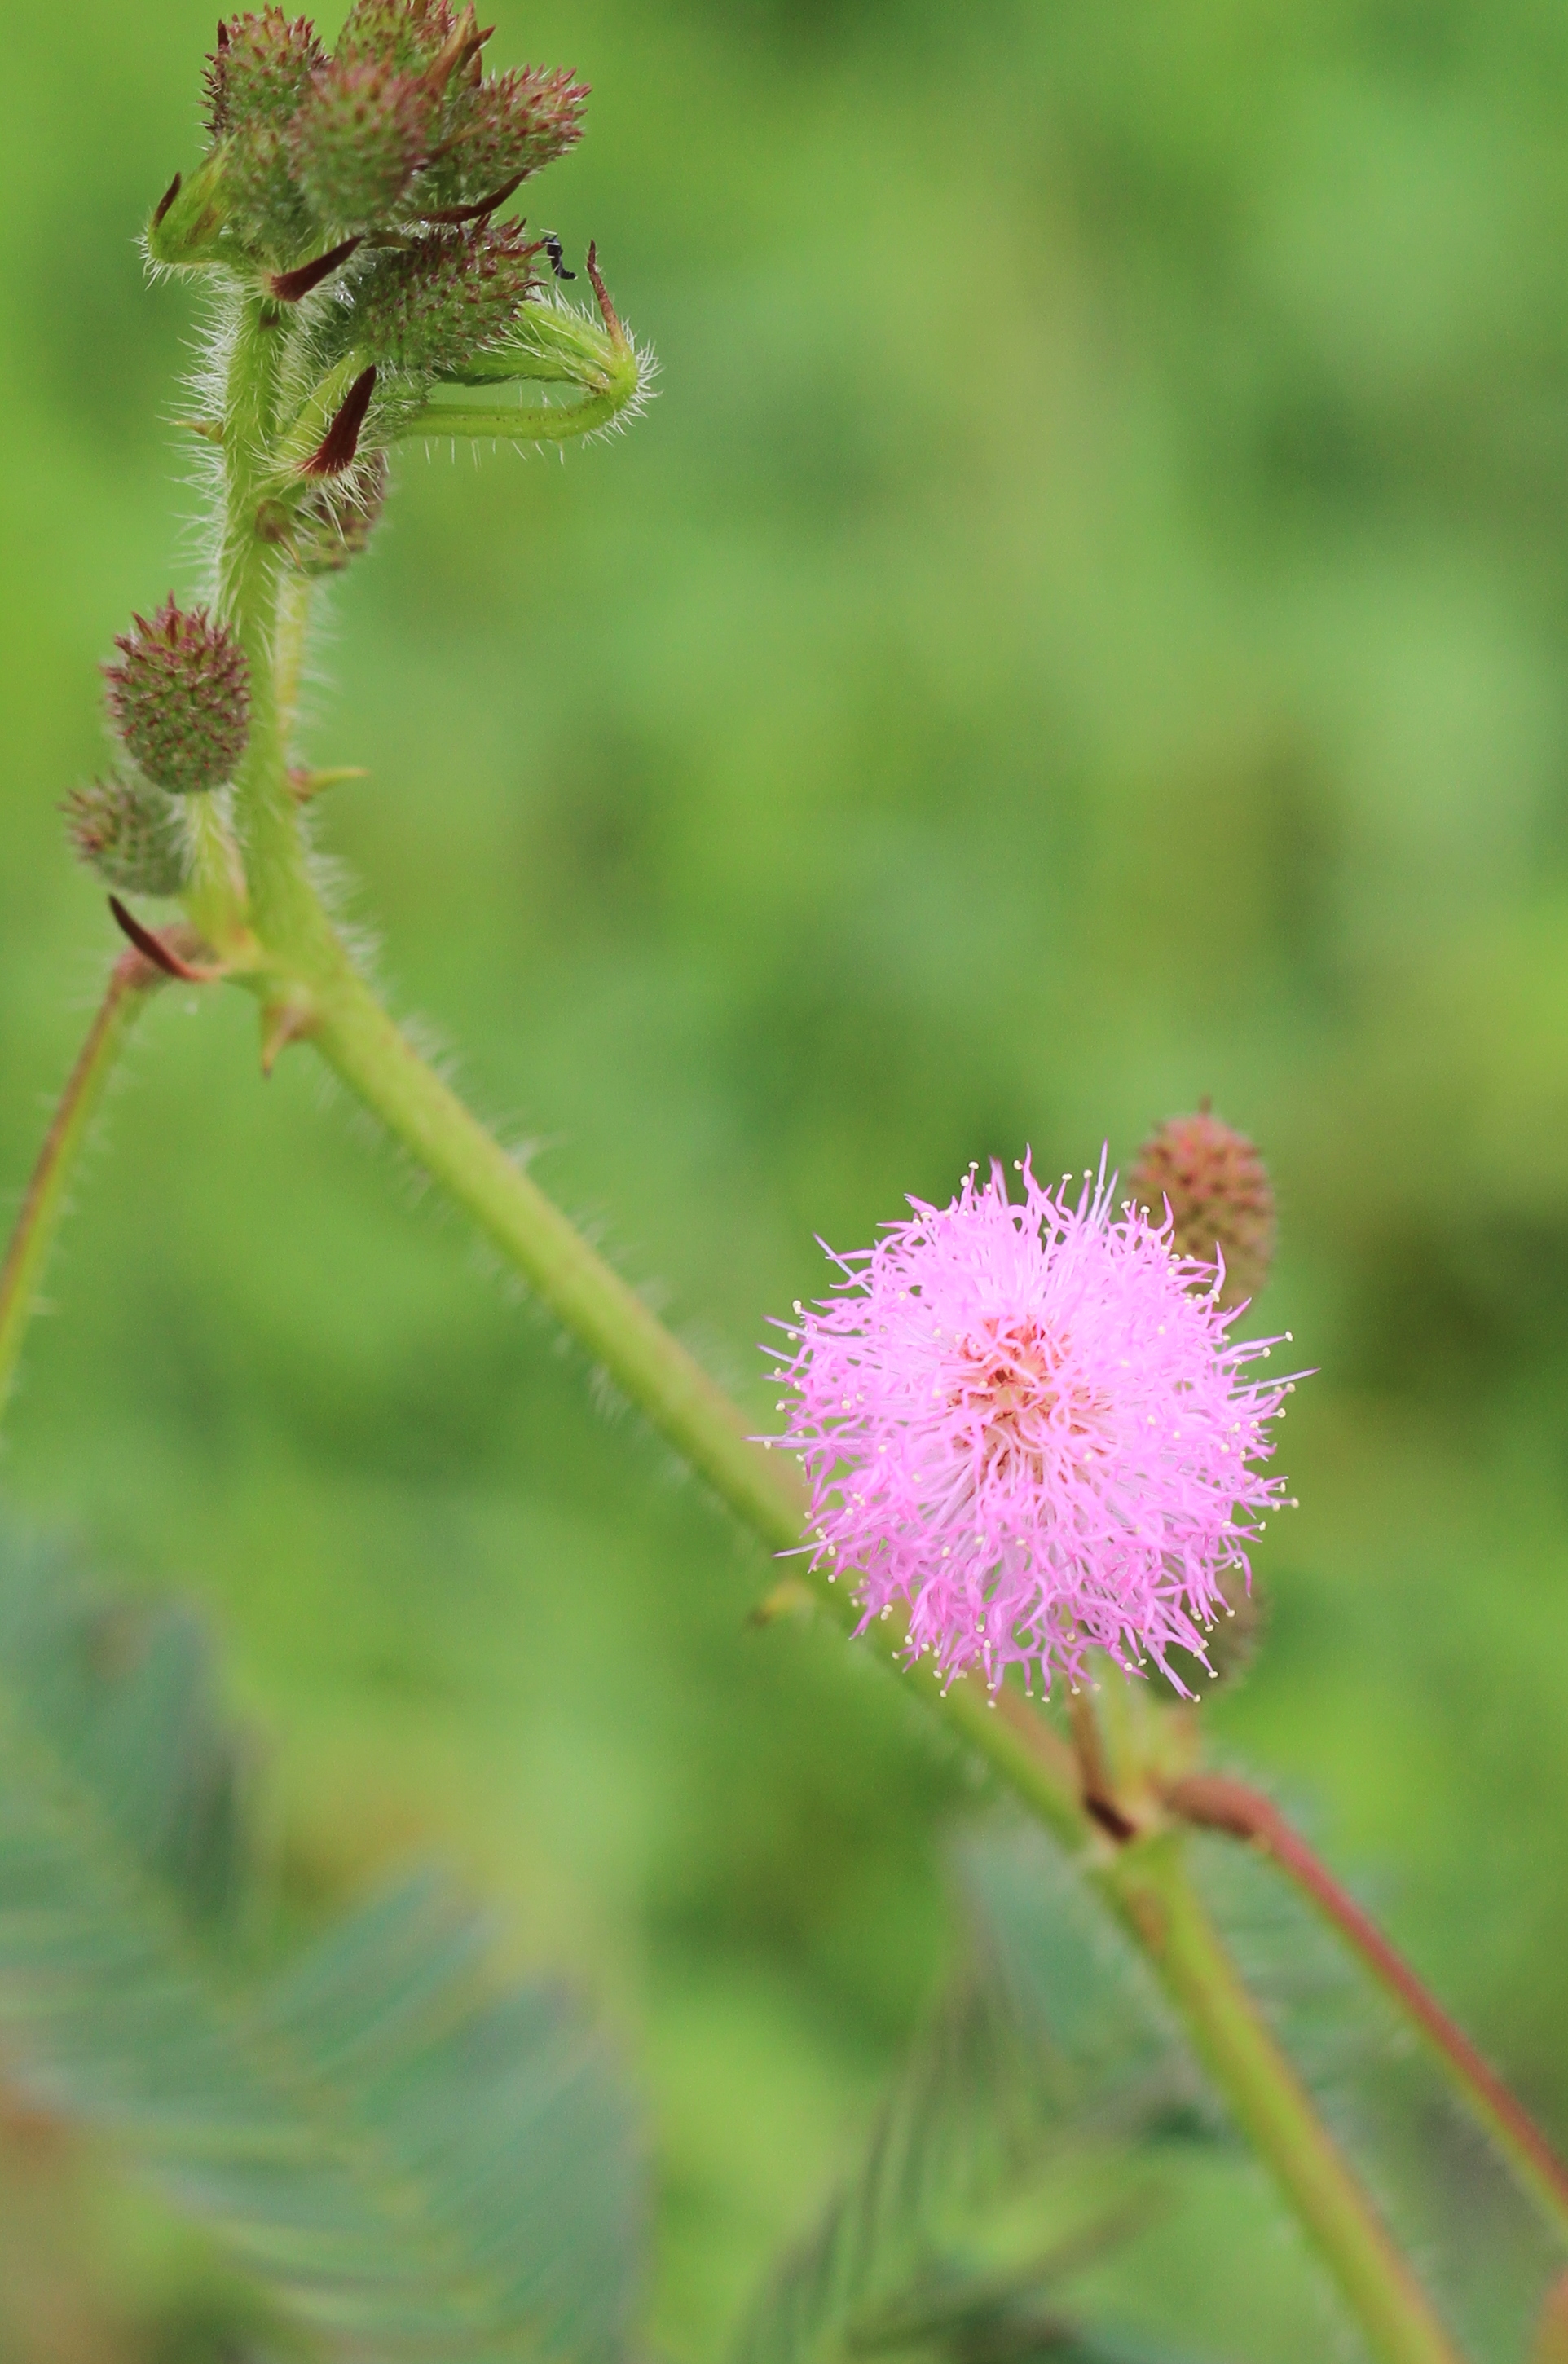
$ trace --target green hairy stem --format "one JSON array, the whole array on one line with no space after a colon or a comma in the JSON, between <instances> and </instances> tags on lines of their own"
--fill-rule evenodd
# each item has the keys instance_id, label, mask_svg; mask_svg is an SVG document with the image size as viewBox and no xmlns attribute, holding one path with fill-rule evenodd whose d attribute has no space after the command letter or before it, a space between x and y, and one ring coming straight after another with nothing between
<instances>
[{"instance_id":1,"label":"green hairy stem","mask_svg":"<svg viewBox=\"0 0 1568 2364\"><path fill-rule=\"evenodd\" d=\"M247 296L235 328L230 364L220 583L223 610L252 664L252 743L235 791L238 840L244 849L246 898L242 906L205 875L191 906L234 975L263 1004L265 1056L303 1037L454 1199L620 1387L772 1551L799 1552L807 1504L797 1472L746 1436L741 1416L711 1378L474 1118L393 1022L355 971L315 891L289 780L289 731L305 603L262 530L268 462L280 430L279 341L274 307ZM1103 1855L1100 1874L1109 1899L1159 1973L1212 2075L1322 2256L1382 2364L1455 2364L1456 2352L1250 2001L1183 1876L1179 1847L1160 1841L1114 1850L1084 1811L1073 1757L1039 1715L1011 1690L991 1701L975 1682L939 1686L926 1669L903 1667L903 1676L1062 1842ZM532 415L470 403L449 412L438 393L410 431L507 433L492 421ZM858 1622L848 1582L835 1584L801 1560L801 1586L846 1630ZM588 387L583 408L553 415L590 426L607 395ZM554 374L562 353L546 334L536 356L540 374Z\"/></svg>"},{"instance_id":2,"label":"green hairy stem","mask_svg":"<svg viewBox=\"0 0 1568 2364\"><path fill-rule=\"evenodd\" d=\"M1267 2027L1187 1879L1180 1836L1167 1833L1127 1846L1099 1877L1102 1889L1158 1972L1166 1991L1180 2012L1193 2046L1243 2131L1285 2187L1299 2219L1332 2269L1377 2358L1409 2364L1458 2355L1424 2292L1382 2225Z\"/></svg>"}]
</instances>

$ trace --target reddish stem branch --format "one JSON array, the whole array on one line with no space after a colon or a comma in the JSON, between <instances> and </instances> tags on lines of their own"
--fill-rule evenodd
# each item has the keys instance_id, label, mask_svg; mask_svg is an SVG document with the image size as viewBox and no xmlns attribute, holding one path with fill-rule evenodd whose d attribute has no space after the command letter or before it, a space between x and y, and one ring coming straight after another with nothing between
<instances>
[{"instance_id":1,"label":"reddish stem branch","mask_svg":"<svg viewBox=\"0 0 1568 2364\"><path fill-rule=\"evenodd\" d=\"M1410 2018L1422 2029L1466 2096L1552 2220L1568 2236L1568 2169L1515 2096L1368 1915L1338 1882L1326 1866L1267 1798L1235 1779L1199 1773L1170 1783L1164 1792L1168 1805L1188 1823L1229 1834L1260 1848L1305 1892Z\"/></svg>"},{"instance_id":2,"label":"reddish stem branch","mask_svg":"<svg viewBox=\"0 0 1568 2364\"><path fill-rule=\"evenodd\" d=\"M0 1271L0 1411L9 1396L37 1290L65 1200L69 1181L130 1020L145 996L162 981L161 970L138 949L125 953L114 967L101 1005L59 1102L22 1201Z\"/></svg>"}]
</instances>

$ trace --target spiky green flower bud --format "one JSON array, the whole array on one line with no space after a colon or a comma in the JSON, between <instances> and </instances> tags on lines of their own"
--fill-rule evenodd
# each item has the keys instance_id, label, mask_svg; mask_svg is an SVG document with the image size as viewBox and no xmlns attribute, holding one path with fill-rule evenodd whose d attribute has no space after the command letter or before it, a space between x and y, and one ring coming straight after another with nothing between
<instances>
[{"instance_id":1,"label":"spiky green flower bud","mask_svg":"<svg viewBox=\"0 0 1568 2364\"><path fill-rule=\"evenodd\" d=\"M290 147L296 180L317 218L331 232L358 232L387 219L423 161L431 139L437 101L426 83L379 61L352 61L338 58L319 75L293 126Z\"/></svg>"},{"instance_id":2,"label":"spiky green flower bud","mask_svg":"<svg viewBox=\"0 0 1568 2364\"><path fill-rule=\"evenodd\" d=\"M527 240L521 225L437 229L407 249L378 255L358 283L352 321L355 348L404 370L458 369L486 347L504 336L518 309L539 282L532 265L540 242Z\"/></svg>"},{"instance_id":3,"label":"spiky green flower bud","mask_svg":"<svg viewBox=\"0 0 1568 2364\"><path fill-rule=\"evenodd\" d=\"M451 104L440 153L420 181L420 198L429 212L478 204L510 191L568 150L581 137L583 106L589 94L587 84L578 84L570 70L525 67L487 78Z\"/></svg>"},{"instance_id":4,"label":"spiky green flower bud","mask_svg":"<svg viewBox=\"0 0 1568 2364\"><path fill-rule=\"evenodd\" d=\"M315 577L342 571L365 550L383 513L388 487L388 463L385 452L375 452L343 473L320 483L299 509L293 527L293 552L304 573Z\"/></svg>"},{"instance_id":5,"label":"spiky green flower bud","mask_svg":"<svg viewBox=\"0 0 1568 2364\"><path fill-rule=\"evenodd\" d=\"M206 72L207 127L214 142L256 125L281 127L288 122L307 96L316 70L324 62L326 54L310 22L303 17L289 20L280 6L269 6L258 14L248 12L218 23L216 49L208 59Z\"/></svg>"},{"instance_id":6,"label":"spiky green flower bud","mask_svg":"<svg viewBox=\"0 0 1568 2364\"><path fill-rule=\"evenodd\" d=\"M445 53L458 27L447 0L354 0L339 37L334 54L338 60L349 62L378 61L407 72L426 73Z\"/></svg>"},{"instance_id":7,"label":"spiky green flower bud","mask_svg":"<svg viewBox=\"0 0 1568 2364\"><path fill-rule=\"evenodd\" d=\"M177 800L146 780L116 775L73 790L62 806L68 834L77 856L109 887L125 892L167 898L179 894L188 875L189 857L183 809Z\"/></svg>"},{"instance_id":8,"label":"spiky green flower bud","mask_svg":"<svg viewBox=\"0 0 1568 2364\"><path fill-rule=\"evenodd\" d=\"M1158 1222L1168 1201L1172 1220L1172 1245L1177 1253L1212 1266L1223 1255L1225 1277L1218 1301L1228 1309L1253 1298L1263 1286L1272 1260L1276 1235L1274 1198L1266 1167L1254 1144L1211 1113L1206 1101L1197 1114L1176 1118L1159 1128L1141 1149L1129 1176L1133 1195Z\"/></svg>"},{"instance_id":9,"label":"spiky green flower bud","mask_svg":"<svg viewBox=\"0 0 1568 2364\"><path fill-rule=\"evenodd\" d=\"M243 650L204 609L182 613L172 596L150 621L137 615L132 633L116 638L121 660L105 667L109 710L117 730L136 764L154 785L178 796L210 790L232 777L249 736L249 675Z\"/></svg>"}]
</instances>

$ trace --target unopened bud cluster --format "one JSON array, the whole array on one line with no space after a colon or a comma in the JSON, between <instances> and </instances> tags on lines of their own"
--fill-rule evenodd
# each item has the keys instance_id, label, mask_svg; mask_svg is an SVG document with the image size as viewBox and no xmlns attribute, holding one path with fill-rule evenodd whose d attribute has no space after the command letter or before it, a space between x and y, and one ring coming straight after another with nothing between
<instances>
[{"instance_id":1,"label":"unopened bud cluster","mask_svg":"<svg viewBox=\"0 0 1568 2364\"><path fill-rule=\"evenodd\" d=\"M1158 1222L1169 1206L1172 1225L1171 1244L1177 1254L1225 1270L1217 1302L1231 1309L1253 1298L1266 1280L1274 1253L1276 1232L1274 1197L1266 1168L1253 1143L1213 1115L1206 1106L1195 1114L1175 1118L1159 1127L1141 1148L1129 1176L1132 1195Z\"/></svg>"},{"instance_id":2,"label":"unopened bud cluster","mask_svg":"<svg viewBox=\"0 0 1568 2364\"><path fill-rule=\"evenodd\" d=\"M567 72L526 69L486 78L480 61L485 39L471 6L456 16L447 0L357 0L330 56L309 21L272 6L222 22L207 76L207 128L221 170L235 233L270 261L287 266L316 240L407 226L493 203L576 140L585 92Z\"/></svg>"},{"instance_id":3,"label":"unopened bud cluster","mask_svg":"<svg viewBox=\"0 0 1568 2364\"><path fill-rule=\"evenodd\" d=\"M444 0L356 0L330 53L310 21L273 6L222 21L206 76L209 153L186 184L176 180L149 226L149 251L154 262L175 267L228 266L243 284L271 293L282 315L300 305L298 375L325 385L336 370L338 417L353 398L343 429L306 465L306 474L337 475L361 454L384 448L417 412L432 380L459 377L479 356L502 346L522 304L541 287L534 262L547 243L494 217L522 183L577 140L587 92L568 72L529 67L486 74L476 8Z\"/></svg>"}]
</instances>

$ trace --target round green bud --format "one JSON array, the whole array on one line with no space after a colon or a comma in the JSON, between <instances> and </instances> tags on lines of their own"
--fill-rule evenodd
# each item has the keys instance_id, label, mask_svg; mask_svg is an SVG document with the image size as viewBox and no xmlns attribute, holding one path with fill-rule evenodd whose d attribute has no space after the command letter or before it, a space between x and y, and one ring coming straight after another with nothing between
<instances>
[{"instance_id":1,"label":"round green bud","mask_svg":"<svg viewBox=\"0 0 1568 2364\"><path fill-rule=\"evenodd\" d=\"M151 620L137 616L132 632L116 639L120 660L105 667L110 717L129 755L152 784L177 796L210 790L230 779L244 752L249 733L249 677L243 650L203 608L184 614L171 597Z\"/></svg>"},{"instance_id":2,"label":"round green bud","mask_svg":"<svg viewBox=\"0 0 1568 2364\"><path fill-rule=\"evenodd\" d=\"M540 242L527 240L521 225L438 229L406 249L378 254L359 281L351 321L355 348L404 370L456 369L505 334L518 309L538 283L532 265Z\"/></svg>"},{"instance_id":3,"label":"round green bud","mask_svg":"<svg viewBox=\"0 0 1568 2364\"><path fill-rule=\"evenodd\" d=\"M167 898L180 893L190 871L184 812L178 801L145 780L117 775L73 790L62 807L68 835L76 854L108 887L129 893Z\"/></svg>"},{"instance_id":4,"label":"round green bud","mask_svg":"<svg viewBox=\"0 0 1568 2364\"><path fill-rule=\"evenodd\" d=\"M312 24L303 17L289 20L281 7L270 5L259 13L247 12L218 23L216 49L207 61L206 76L207 128L214 142L256 125L282 126L289 120L308 95L313 74L326 57Z\"/></svg>"},{"instance_id":5,"label":"round green bud","mask_svg":"<svg viewBox=\"0 0 1568 2364\"><path fill-rule=\"evenodd\" d=\"M290 138L294 175L315 217L331 232L357 232L386 221L423 161L430 141L436 101L423 82L375 59L357 62L338 58L319 75L294 123Z\"/></svg>"},{"instance_id":6,"label":"round green bud","mask_svg":"<svg viewBox=\"0 0 1568 2364\"><path fill-rule=\"evenodd\" d=\"M339 61L353 63L375 61L417 74L428 72L447 49L457 25L447 0L354 0L340 34L334 54Z\"/></svg>"},{"instance_id":7,"label":"round green bud","mask_svg":"<svg viewBox=\"0 0 1568 2364\"><path fill-rule=\"evenodd\" d=\"M499 191L508 191L568 150L582 136L581 112L589 92L568 71L525 67L493 76L451 97L439 153L420 178L418 195L428 213L477 204Z\"/></svg>"}]
</instances>

